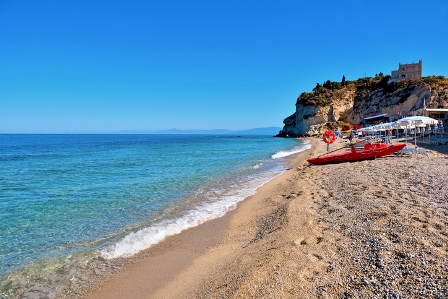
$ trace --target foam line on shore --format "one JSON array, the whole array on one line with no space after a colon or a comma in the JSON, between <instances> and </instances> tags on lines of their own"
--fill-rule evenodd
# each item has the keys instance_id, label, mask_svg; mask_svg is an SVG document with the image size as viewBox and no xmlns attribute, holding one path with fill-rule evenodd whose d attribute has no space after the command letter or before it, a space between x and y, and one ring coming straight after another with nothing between
<instances>
[{"instance_id":1,"label":"foam line on shore","mask_svg":"<svg viewBox=\"0 0 448 299\"><path fill-rule=\"evenodd\" d=\"M293 148L293 149L286 151L280 151L272 155L272 159L277 159L282 158L295 154L299 153L311 148L311 144L309 140L304 140L303 144L300 145Z\"/></svg>"},{"instance_id":2,"label":"foam line on shore","mask_svg":"<svg viewBox=\"0 0 448 299\"><path fill-rule=\"evenodd\" d=\"M178 234L185 230L199 225L209 220L218 218L223 216L228 212L234 209L239 202L256 193L257 189L285 171L285 167L275 167L275 168L258 176L251 178L242 185L238 184L221 190L210 190L206 197L217 197L222 199L217 201L202 204L197 207L184 212L181 216L174 219L167 219L148 227L143 228L126 236L120 241L102 250L101 254L104 258L109 259L132 256L145 249L164 240L166 237Z\"/></svg>"}]
</instances>

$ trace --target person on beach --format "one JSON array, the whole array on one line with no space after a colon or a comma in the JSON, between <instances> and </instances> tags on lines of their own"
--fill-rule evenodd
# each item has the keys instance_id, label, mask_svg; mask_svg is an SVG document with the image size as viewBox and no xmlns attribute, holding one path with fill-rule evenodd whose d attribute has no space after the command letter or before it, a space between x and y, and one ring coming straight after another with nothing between
<instances>
[{"instance_id":1,"label":"person on beach","mask_svg":"<svg viewBox=\"0 0 448 299\"><path fill-rule=\"evenodd\" d=\"M352 140L354 136L353 132L351 131L349 134L348 138L351 145L352 141Z\"/></svg>"},{"instance_id":2,"label":"person on beach","mask_svg":"<svg viewBox=\"0 0 448 299\"><path fill-rule=\"evenodd\" d=\"M392 144L392 134L391 130L387 130L386 132L387 136L387 142L388 144Z\"/></svg>"}]
</instances>

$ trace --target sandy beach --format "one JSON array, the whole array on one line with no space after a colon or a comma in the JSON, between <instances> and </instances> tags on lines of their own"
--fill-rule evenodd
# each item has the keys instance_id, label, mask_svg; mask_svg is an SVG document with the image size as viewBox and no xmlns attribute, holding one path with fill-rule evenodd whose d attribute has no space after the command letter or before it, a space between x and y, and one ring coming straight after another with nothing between
<instances>
[{"instance_id":1,"label":"sandy beach","mask_svg":"<svg viewBox=\"0 0 448 299\"><path fill-rule=\"evenodd\" d=\"M311 139L312 149L296 155L290 162L290 169L258 189L256 194L240 203L237 209L218 219L210 221L171 237L141 253L112 274L98 282L91 282L87 292L76 291L64 297L89 299L108 298L339 298L448 298L448 292L448 145L431 146L429 158L420 155L394 156L359 162L319 166L310 166L305 159L325 152L325 144L319 139ZM336 148L346 141L340 140L331 147Z\"/></svg>"}]
</instances>

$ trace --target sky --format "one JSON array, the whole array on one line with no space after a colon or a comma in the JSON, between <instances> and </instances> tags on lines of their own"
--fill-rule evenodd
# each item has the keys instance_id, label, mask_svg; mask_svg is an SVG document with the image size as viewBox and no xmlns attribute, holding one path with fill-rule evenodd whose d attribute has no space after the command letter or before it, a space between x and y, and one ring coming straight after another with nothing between
<instances>
[{"instance_id":1,"label":"sky","mask_svg":"<svg viewBox=\"0 0 448 299\"><path fill-rule=\"evenodd\" d=\"M0 133L74 133L135 131L176 129L221 129L240 130L272 126L283 127L283 119L295 112L295 101L302 92L311 92L318 82L352 80L398 69L398 64L423 61L423 76L434 75L448 76L448 0L341 1L223 0L154 1L44 0L0 0Z\"/></svg>"}]
</instances>

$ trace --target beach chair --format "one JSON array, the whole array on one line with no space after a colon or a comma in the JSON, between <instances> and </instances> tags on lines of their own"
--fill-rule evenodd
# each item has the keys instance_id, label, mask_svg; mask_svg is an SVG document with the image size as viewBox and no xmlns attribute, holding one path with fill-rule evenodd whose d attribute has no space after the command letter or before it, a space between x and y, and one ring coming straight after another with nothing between
<instances>
[{"instance_id":1,"label":"beach chair","mask_svg":"<svg viewBox=\"0 0 448 299\"><path fill-rule=\"evenodd\" d=\"M406 147L397 153L399 155L404 155L408 154L419 155L419 154L426 157L426 158L430 158L429 157L430 150L426 150L418 149L418 147L411 148L407 147Z\"/></svg>"}]
</instances>

